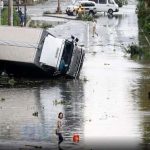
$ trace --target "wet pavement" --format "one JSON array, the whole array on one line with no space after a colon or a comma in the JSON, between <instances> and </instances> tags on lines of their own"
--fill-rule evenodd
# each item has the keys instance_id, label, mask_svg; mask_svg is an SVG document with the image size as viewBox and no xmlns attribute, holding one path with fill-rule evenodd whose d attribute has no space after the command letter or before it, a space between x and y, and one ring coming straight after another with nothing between
<instances>
[{"instance_id":1,"label":"wet pavement","mask_svg":"<svg viewBox=\"0 0 150 150\"><path fill-rule=\"evenodd\" d=\"M83 46L84 45L86 49L86 54L85 59L79 80L53 80L38 87L14 88L0 88L0 149L34 149L36 148L31 146L42 146L43 149L57 149L57 138L55 134L57 115L60 111L64 113L64 130L63 134L65 139L61 149L118 149L116 148L125 149L138 149L150 148L150 100L148 96L150 88L150 73L149 63L144 63L139 61L131 60L129 56L125 53L124 49L128 44L135 43L139 43L137 16L135 13L135 5L128 5L123 8L120 14L116 14L113 18L108 18L108 16L101 15L97 20L97 28L98 36L92 37L92 22L72 21L74 20L69 21L63 25L59 25L54 28L49 29L51 33L59 37L68 38L73 34L80 39L78 44ZM80 134L80 143L73 143L72 138L74 133ZM38 112L38 116L33 116L33 112ZM144 148L142 146L145 144Z\"/></svg>"}]
</instances>

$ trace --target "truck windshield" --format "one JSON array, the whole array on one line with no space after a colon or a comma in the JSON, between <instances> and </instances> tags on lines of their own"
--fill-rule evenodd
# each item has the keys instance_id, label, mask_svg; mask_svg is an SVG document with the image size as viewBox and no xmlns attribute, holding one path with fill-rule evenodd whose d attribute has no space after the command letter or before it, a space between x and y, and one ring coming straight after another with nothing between
<instances>
[{"instance_id":1,"label":"truck windshield","mask_svg":"<svg viewBox=\"0 0 150 150\"><path fill-rule=\"evenodd\" d=\"M65 44L62 56L60 65L59 70L62 72L66 73L67 69L68 70L71 60L74 46L73 42L67 41L66 39Z\"/></svg>"}]
</instances>

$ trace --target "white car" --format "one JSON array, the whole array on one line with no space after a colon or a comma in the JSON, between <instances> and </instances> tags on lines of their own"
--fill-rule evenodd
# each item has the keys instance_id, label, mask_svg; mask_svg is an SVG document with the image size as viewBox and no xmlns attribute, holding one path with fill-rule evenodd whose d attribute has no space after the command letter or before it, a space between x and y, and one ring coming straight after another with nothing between
<instances>
[{"instance_id":1,"label":"white car","mask_svg":"<svg viewBox=\"0 0 150 150\"><path fill-rule=\"evenodd\" d=\"M96 8L98 12L107 12L109 14L113 14L113 12L118 12L119 11L119 7L114 0L91 0L94 1L96 4Z\"/></svg>"},{"instance_id":2,"label":"white car","mask_svg":"<svg viewBox=\"0 0 150 150\"><path fill-rule=\"evenodd\" d=\"M86 0L87 1L77 1L71 5L67 6L66 11L67 14L70 15L76 15L77 13L77 11L78 9L80 5L84 12L87 13L94 15L97 13L96 7L96 3L95 2Z\"/></svg>"}]
</instances>

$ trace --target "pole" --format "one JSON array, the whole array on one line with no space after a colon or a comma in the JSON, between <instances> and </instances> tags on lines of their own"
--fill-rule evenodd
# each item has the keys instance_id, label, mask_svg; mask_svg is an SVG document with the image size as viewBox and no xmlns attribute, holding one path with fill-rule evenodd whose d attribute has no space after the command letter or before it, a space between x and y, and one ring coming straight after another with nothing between
<instances>
[{"instance_id":1,"label":"pole","mask_svg":"<svg viewBox=\"0 0 150 150\"><path fill-rule=\"evenodd\" d=\"M9 1L8 6L8 25L13 26L13 0L9 0L8 3Z\"/></svg>"},{"instance_id":2,"label":"pole","mask_svg":"<svg viewBox=\"0 0 150 150\"><path fill-rule=\"evenodd\" d=\"M26 6L27 4L27 2L28 1L24 0L24 26L26 26L27 18L27 12L26 14L27 10Z\"/></svg>"},{"instance_id":3,"label":"pole","mask_svg":"<svg viewBox=\"0 0 150 150\"><path fill-rule=\"evenodd\" d=\"M58 0L58 3L56 13L60 14L61 13L60 4L60 0Z\"/></svg>"}]
</instances>

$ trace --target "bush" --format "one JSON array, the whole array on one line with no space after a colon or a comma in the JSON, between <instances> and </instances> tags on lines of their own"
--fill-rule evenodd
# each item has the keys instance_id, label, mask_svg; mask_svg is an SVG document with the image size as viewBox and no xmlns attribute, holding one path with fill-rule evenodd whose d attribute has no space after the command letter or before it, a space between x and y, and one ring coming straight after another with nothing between
<instances>
[{"instance_id":1,"label":"bush","mask_svg":"<svg viewBox=\"0 0 150 150\"><path fill-rule=\"evenodd\" d=\"M84 14L81 16L81 20L86 21L92 21L93 20L93 16L88 14Z\"/></svg>"},{"instance_id":2,"label":"bush","mask_svg":"<svg viewBox=\"0 0 150 150\"><path fill-rule=\"evenodd\" d=\"M142 56L144 52L142 48L137 45L132 43L131 46L130 44L126 50L126 52L130 54L131 58L136 55Z\"/></svg>"}]
</instances>

